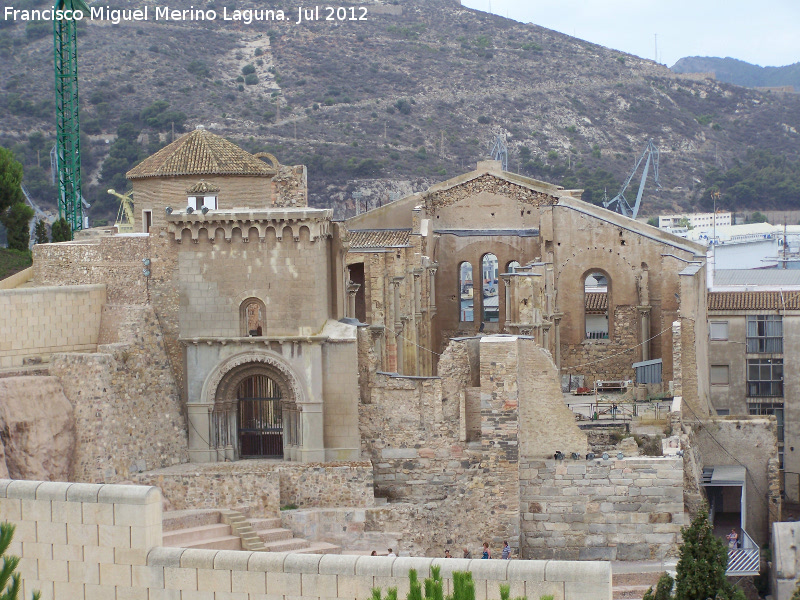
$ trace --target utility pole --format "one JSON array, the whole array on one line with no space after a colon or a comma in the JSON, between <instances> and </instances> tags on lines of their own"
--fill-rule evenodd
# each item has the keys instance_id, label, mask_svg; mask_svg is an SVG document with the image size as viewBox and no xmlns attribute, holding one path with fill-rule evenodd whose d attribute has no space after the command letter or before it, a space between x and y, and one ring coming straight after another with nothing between
<instances>
[{"instance_id":1,"label":"utility pole","mask_svg":"<svg viewBox=\"0 0 800 600\"><path fill-rule=\"evenodd\" d=\"M658 33L654 34L655 40L655 62L658 63L658 55L657 38L657 34Z\"/></svg>"}]
</instances>

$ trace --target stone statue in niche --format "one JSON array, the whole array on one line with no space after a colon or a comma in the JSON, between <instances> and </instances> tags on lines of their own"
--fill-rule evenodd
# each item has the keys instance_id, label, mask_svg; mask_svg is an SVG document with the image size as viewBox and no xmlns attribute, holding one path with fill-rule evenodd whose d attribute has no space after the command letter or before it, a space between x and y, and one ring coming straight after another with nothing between
<instances>
[{"instance_id":1,"label":"stone statue in niche","mask_svg":"<svg viewBox=\"0 0 800 600\"><path fill-rule=\"evenodd\" d=\"M640 306L647 306L650 304L649 299L649 274L647 270L646 270L641 273L638 279L638 297Z\"/></svg>"}]
</instances>

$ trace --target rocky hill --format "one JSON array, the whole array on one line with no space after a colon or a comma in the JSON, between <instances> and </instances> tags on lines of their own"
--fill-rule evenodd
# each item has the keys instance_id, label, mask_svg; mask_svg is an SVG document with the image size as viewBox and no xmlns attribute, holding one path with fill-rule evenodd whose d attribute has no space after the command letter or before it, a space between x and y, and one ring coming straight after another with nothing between
<instances>
[{"instance_id":1,"label":"rocky hill","mask_svg":"<svg viewBox=\"0 0 800 600\"><path fill-rule=\"evenodd\" d=\"M792 86L796 91L800 91L800 62L789 65L777 67L763 67L733 58L702 57L694 56L681 58L671 67L672 71L679 74L694 73L714 73L717 80L727 83L748 87L777 87Z\"/></svg>"},{"instance_id":2,"label":"rocky hill","mask_svg":"<svg viewBox=\"0 0 800 600\"><path fill-rule=\"evenodd\" d=\"M467 170L486 155L496 135L504 136L509 148L509 169L571 187L587 187L585 199L598 202L605 188L613 196L650 138L661 148L661 192L648 185L643 213L697 206L714 167L717 174L736 165L751 147L799 159L800 96L768 94L716 81L681 76L660 65L546 29L461 7L457 0L413 0L388 4L365 0L341 5L368 8L367 21L295 24L298 0L286 0L281 6L292 20L284 22L153 22L84 22L79 31L84 163L93 219L113 218L114 206L100 190L120 185L125 170L185 128L202 124L251 150L273 151L283 163L307 163L313 204L337 207L337 217L354 212L356 202L371 207ZM0 28L0 144L12 146L25 163L28 188L43 201L52 200L47 153L53 136L52 45L47 28L19 22ZM171 8L190 7L189 1L176 0ZM128 0L122 8L139 6L139 0Z\"/></svg>"}]
</instances>

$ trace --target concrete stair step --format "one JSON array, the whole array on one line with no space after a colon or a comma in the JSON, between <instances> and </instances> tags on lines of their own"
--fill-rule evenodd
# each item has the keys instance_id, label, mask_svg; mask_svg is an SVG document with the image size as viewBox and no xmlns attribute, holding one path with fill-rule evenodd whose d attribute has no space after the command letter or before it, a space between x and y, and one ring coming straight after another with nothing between
<instances>
[{"instance_id":1,"label":"concrete stair step","mask_svg":"<svg viewBox=\"0 0 800 600\"><path fill-rule=\"evenodd\" d=\"M162 529L164 532L220 523L220 512L216 510L181 510L165 512L162 518Z\"/></svg>"},{"instance_id":2,"label":"concrete stair step","mask_svg":"<svg viewBox=\"0 0 800 600\"><path fill-rule=\"evenodd\" d=\"M280 528L273 529L260 529L256 530L256 534L266 543L283 540L291 539L293 536L291 530Z\"/></svg>"},{"instance_id":3,"label":"concrete stair step","mask_svg":"<svg viewBox=\"0 0 800 600\"><path fill-rule=\"evenodd\" d=\"M188 544L208 539L232 535L229 525L217 523L217 524L205 525L165 532L163 535L163 545L175 547L189 547Z\"/></svg>"},{"instance_id":4,"label":"concrete stair step","mask_svg":"<svg viewBox=\"0 0 800 600\"><path fill-rule=\"evenodd\" d=\"M210 538L182 546L181 547L187 548L208 549L231 550L242 550L241 539L237 536L228 535L214 538Z\"/></svg>"},{"instance_id":5,"label":"concrete stair step","mask_svg":"<svg viewBox=\"0 0 800 600\"><path fill-rule=\"evenodd\" d=\"M292 552L296 553L319 554L341 554L341 547L325 542L308 542L309 546Z\"/></svg>"},{"instance_id":6,"label":"concrete stair step","mask_svg":"<svg viewBox=\"0 0 800 600\"><path fill-rule=\"evenodd\" d=\"M291 538L293 539L288 539L269 542L265 542L265 550L269 552L280 552L301 550L309 547L310 543L306 540L301 538Z\"/></svg>"},{"instance_id":7,"label":"concrete stair step","mask_svg":"<svg viewBox=\"0 0 800 600\"><path fill-rule=\"evenodd\" d=\"M274 517L272 518L253 518L249 520L251 525L253 529L257 531L261 530L276 529L280 529L282 524L280 517Z\"/></svg>"}]
</instances>

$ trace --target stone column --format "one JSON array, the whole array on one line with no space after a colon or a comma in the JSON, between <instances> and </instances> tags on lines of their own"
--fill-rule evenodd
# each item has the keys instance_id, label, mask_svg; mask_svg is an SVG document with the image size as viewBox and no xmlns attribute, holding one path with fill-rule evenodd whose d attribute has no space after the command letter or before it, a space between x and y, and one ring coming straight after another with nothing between
<instances>
[{"instance_id":1,"label":"stone column","mask_svg":"<svg viewBox=\"0 0 800 600\"><path fill-rule=\"evenodd\" d=\"M299 416L300 420L301 444L299 451L299 460L304 463L313 462L325 462L325 452L323 442L324 437L323 418L323 406L321 402L309 402L298 405L300 411Z\"/></svg>"},{"instance_id":2,"label":"stone column","mask_svg":"<svg viewBox=\"0 0 800 600\"><path fill-rule=\"evenodd\" d=\"M651 306L637 306L640 315L641 347L641 360L644 361L650 360L650 320Z\"/></svg>"},{"instance_id":3,"label":"stone column","mask_svg":"<svg viewBox=\"0 0 800 600\"><path fill-rule=\"evenodd\" d=\"M216 462L215 451L210 447L212 433L211 428L211 413L212 406L204 404L187 403L187 409L189 424L189 454L190 462L197 463L212 462Z\"/></svg>"},{"instance_id":4,"label":"stone column","mask_svg":"<svg viewBox=\"0 0 800 600\"><path fill-rule=\"evenodd\" d=\"M429 308L431 312L431 319L436 313L436 299L435 280L435 276L437 272L438 267L438 263L432 263L428 270L429 278Z\"/></svg>"},{"instance_id":5,"label":"stone column","mask_svg":"<svg viewBox=\"0 0 800 600\"><path fill-rule=\"evenodd\" d=\"M400 285L405 278L401 276L396 276L391 278L391 284L393 288L393 308L395 348L395 367L394 371L400 374L403 372L403 321L401 316L400 297Z\"/></svg>"},{"instance_id":6,"label":"stone column","mask_svg":"<svg viewBox=\"0 0 800 600\"><path fill-rule=\"evenodd\" d=\"M421 276L423 272L423 268L415 268L413 272L414 304L414 341L416 345L414 349L415 363L415 375L419 376L421 373L421 359L420 352L422 344L421 328L422 312L422 304L421 300L422 292L422 281Z\"/></svg>"},{"instance_id":7,"label":"stone column","mask_svg":"<svg viewBox=\"0 0 800 600\"><path fill-rule=\"evenodd\" d=\"M356 295L361 286L360 284L357 284L349 280L347 287L348 301L348 311L347 316L354 319L356 318Z\"/></svg>"},{"instance_id":8,"label":"stone column","mask_svg":"<svg viewBox=\"0 0 800 600\"><path fill-rule=\"evenodd\" d=\"M554 349L553 355L555 364L560 374L561 364L561 351L560 326L560 322L563 316L563 313L554 313L552 316L554 328Z\"/></svg>"}]
</instances>

